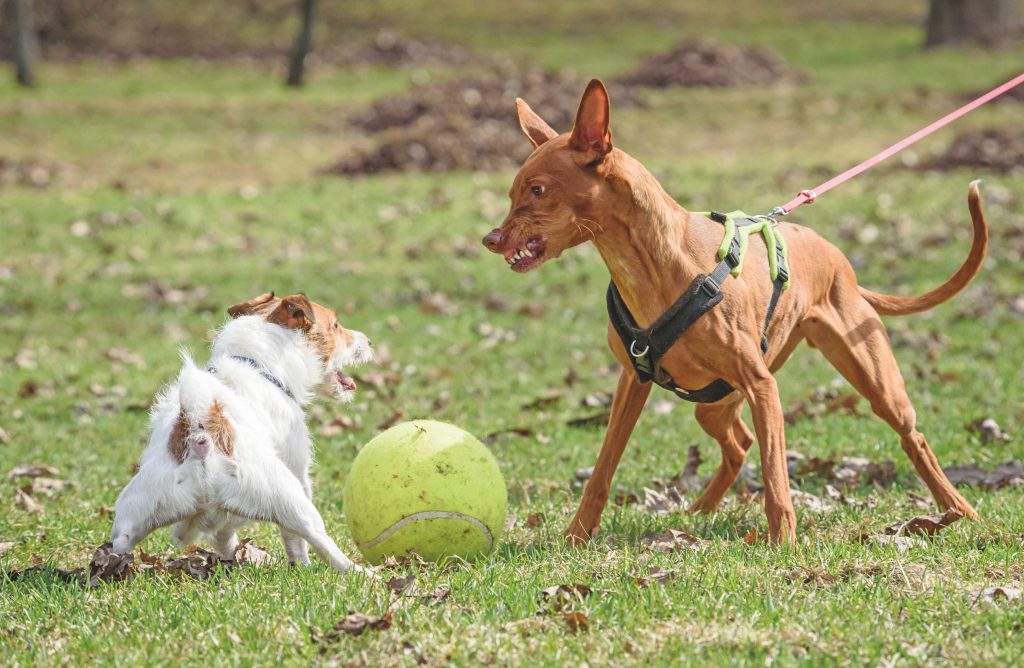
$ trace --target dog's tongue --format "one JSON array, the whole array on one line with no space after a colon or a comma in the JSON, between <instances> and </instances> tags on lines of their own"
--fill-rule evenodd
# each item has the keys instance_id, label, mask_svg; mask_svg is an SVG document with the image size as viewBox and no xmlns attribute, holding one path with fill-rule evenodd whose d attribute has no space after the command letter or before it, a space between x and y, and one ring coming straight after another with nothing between
<instances>
[{"instance_id":1,"label":"dog's tongue","mask_svg":"<svg viewBox=\"0 0 1024 668\"><path fill-rule=\"evenodd\" d=\"M356 391L357 387L356 381L350 376L340 372L337 372L337 380L340 386L345 390L352 391Z\"/></svg>"}]
</instances>

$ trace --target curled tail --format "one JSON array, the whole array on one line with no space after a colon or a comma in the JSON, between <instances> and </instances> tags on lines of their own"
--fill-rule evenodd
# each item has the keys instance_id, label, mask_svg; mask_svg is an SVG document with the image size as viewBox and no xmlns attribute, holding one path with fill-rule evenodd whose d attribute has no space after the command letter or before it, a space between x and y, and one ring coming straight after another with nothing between
<instances>
[{"instance_id":1,"label":"curled tail","mask_svg":"<svg viewBox=\"0 0 1024 668\"><path fill-rule=\"evenodd\" d=\"M976 180L969 185L968 205L973 224L973 241L968 257L952 277L937 288L913 297L902 297L878 293L859 286L860 293L880 315L905 315L925 311L948 300L958 293L970 282L980 269L986 253L988 240L988 227L983 213L978 186L980 181Z\"/></svg>"},{"instance_id":2,"label":"curled tail","mask_svg":"<svg viewBox=\"0 0 1024 668\"><path fill-rule=\"evenodd\" d=\"M180 411L174 424L168 446L172 456L181 464L188 458L203 460L214 450L227 457L233 456L235 441L235 430L226 414L224 404L216 398L216 382L205 372L197 368L189 357L184 356L184 365L178 381Z\"/></svg>"}]
</instances>

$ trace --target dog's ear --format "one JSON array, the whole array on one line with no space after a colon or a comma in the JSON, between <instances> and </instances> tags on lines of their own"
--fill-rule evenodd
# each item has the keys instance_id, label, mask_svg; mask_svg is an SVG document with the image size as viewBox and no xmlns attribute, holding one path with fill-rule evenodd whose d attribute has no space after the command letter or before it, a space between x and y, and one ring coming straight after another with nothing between
<instances>
[{"instance_id":1,"label":"dog's ear","mask_svg":"<svg viewBox=\"0 0 1024 668\"><path fill-rule=\"evenodd\" d=\"M303 294L299 293L284 298L267 318L268 322L280 325L287 328L295 329L310 330L315 322L315 317L312 305L308 298Z\"/></svg>"},{"instance_id":2,"label":"dog's ear","mask_svg":"<svg viewBox=\"0 0 1024 668\"><path fill-rule=\"evenodd\" d=\"M592 79L586 89L580 104L570 140L570 147L584 154L586 165L600 162L612 149L611 133L609 128L610 116L610 105L607 91L603 83L598 79Z\"/></svg>"},{"instance_id":3,"label":"dog's ear","mask_svg":"<svg viewBox=\"0 0 1024 668\"><path fill-rule=\"evenodd\" d=\"M558 136L558 133L547 124L539 115L534 112L524 100L520 98L516 98L517 113L520 125L523 131L529 139L535 149L545 142Z\"/></svg>"},{"instance_id":4,"label":"dog's ear","mask_svg":"<svg viewBox=\"0 0 1024 668\"><path fill-rule=\"evenodd\" d=\"M251 315L274 298L274 292L269 292L261 295L255 298L232 306L227 309L228 314L233 318L242 316Z\"/></svg>"}]
</instances>

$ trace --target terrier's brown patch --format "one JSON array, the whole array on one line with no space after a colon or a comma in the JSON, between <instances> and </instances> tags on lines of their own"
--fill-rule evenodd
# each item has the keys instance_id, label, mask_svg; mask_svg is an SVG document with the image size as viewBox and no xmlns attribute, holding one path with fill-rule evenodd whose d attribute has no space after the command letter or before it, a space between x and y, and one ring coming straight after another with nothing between
<instances>
[{"instance_id":1,"label":"terrier's brown patch","mask_svg":"<svg viewBox=\"0 0 1024 668\"><path fill-rule=\"evenodd\" d=\"M209 434L214 445L224 456L229 457L233 455L235 439L235 432L224 412L222 404L215 400L212 405L205 424L206 430Z\"/></svg>"},{"instance_id":2,"label":"terrier's brown patch","mask_svg":"<svg viewBox=\"0 0 1024 668\"><path fill-rule=\"evenodd\" d=\"M171 455L179 464L184 462L185 455L187 447L185 442L189 432L189 423L184 409L181 410L174 424L170 437L168 448Z\"/></svg>"}]
</instances>

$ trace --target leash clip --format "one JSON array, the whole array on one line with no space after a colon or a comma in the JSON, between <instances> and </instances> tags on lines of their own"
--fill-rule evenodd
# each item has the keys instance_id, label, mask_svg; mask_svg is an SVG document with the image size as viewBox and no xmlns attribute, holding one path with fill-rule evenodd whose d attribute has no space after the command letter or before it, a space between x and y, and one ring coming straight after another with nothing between
<instances>
[{"instance_id":1,"label":"leash clip","mask_svg":"<svg viewBox=\"0 0 1024 668\"><path fill-rule=\"evenodd\" d=\"M648 353L649 349L649 344L644 346L643 350L639 352L635 351L635 347L637 342L635 339L630 345L630 354L636 359L643 357Z\"/></svg>"}]
</instances>

